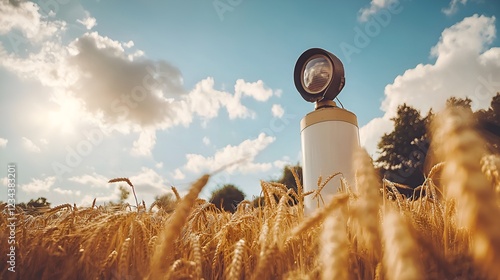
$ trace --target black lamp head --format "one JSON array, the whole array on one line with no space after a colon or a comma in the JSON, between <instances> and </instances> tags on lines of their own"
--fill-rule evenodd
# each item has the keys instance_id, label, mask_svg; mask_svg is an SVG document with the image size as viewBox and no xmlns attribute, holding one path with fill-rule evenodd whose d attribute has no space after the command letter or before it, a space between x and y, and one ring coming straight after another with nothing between
<instances>
[{"instance_id":1,"label":"black lamp head","mask_svg":"<svg viewBox=\"0 0 500 280\"><path fill-rule=\"evenodd\" d=\"M294 71L294 82L297 89L303 98L309 102L315 102L325 100L333 100L341 91L345 85L344 68L342 63L336 56L329 52L319 48L313 48L304 52L299 58L296 63Z\"/></svg>"}]
</instances>

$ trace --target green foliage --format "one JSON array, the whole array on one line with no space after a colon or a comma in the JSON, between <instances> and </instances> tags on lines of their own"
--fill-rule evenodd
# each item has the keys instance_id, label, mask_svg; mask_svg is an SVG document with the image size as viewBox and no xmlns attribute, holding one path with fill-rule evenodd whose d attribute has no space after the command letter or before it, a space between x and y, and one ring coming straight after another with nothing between
<instances>
[{"instance_id":1,"label":"green foliage","mask_svg":"<svg viewBox=\"0 0 500 280\"><path fill-rule=\"evenodd\" d=\"M392 181L415 187L419 185L424 181L423 168L429 144L427 132L427 127L432 117L431 110L426 117L422 117L419 111L406 104L398 106L397 116L391 119L394 123L394 130L388 134L384 134L378 144L378 148L380 152L380 156L376 161L377 165L385 177Z\"/></svg>"},{"instance_id":2,"label":"green foliage","mask_svg":"<svg viewBox=\"0 0 500 280\"><path fill-rule=\"evenodd\" d=\"M33 215L37 215L43 213L43 211L38 210L49 209L51 204L45 197L40 197L36 199L36 200L32 199L27 203L18 203L17 206L24 210Z\"/></svg>"},{"instance_id":3,"label":"green foliage","mask_svg":"<svg viewBox=\"0 0 500 280\"><path fill-rule=\"evenodd\" d=\"M493 97L490 106L487 110L480 110L474 113L478 120L481 130L480 130L483 137L488 143L488 149L493 153L500 154L500 92Z\"/></svg>"},{"instance_id":4,"label":"green foliage","mask_svg":"<svg viewBox=\"0 0 500 280\"><path fill-rule=\"evenodd\" d=\"M415 187L420 185L424 182L423 169L429 148L430 136L427 130L433 116L432 110L423 118L419 111L410 106L404 104L398 107L397 116L391 119L394 123L394 130L388 134L384 134L378 144L378 148L380 152L380 157L376 160L376 164L382 175L391 181ZM490 106L487 110L480 110L474 113L474 115L478 121L480 132L487 142L489 150L494 153L500 153L500 93L498 93L492 100ZM459 106L471 110L472 100L468 98L463 99L455 97L451 97L446 102L446 107L455 107Z\"/></svg>"},{"instance_id":5,"label":"green foliage","mask_svg":"<svg viewBox=\"0 0 500 280\"><path fill-rule=\"evenodd\" d=\"M264 197L260 196L256 197L252 200L252 206L256 208L265 206L265 201Z\"/></svg>"},{"instance_id":6,"label":"green foliage","mask_svg":"<svg viewBox=\"0 0 500 280\"><path fill-rule=\"evenodd\" d=\"M128 198L130 194L130 191L125 187L121 185L119 187L120 193L119 204L124 204L125 202Z\"/></svg>"},{"instance_id":7,"label":"green foliage","mask_svg":"<svg viewBox=\"0 0 500 280\"><path fill-rule=\"evenodd\" d=\"M450 97L446 102L446 106L447 108L454 107L462 107L471 111L472 112L471 106L472 100L469 98L467 98L463 99L454 97Z\"/></svg>"},{"instance_id":8,"label":"green foliage","mask_svg":"<svg viewBox=\"0 0 500 280\"><path fill-rule=\"evenodd\" d=\"M238 204L245 199L245 194L239 189L235 186L231 184L227 184L213 192L211 197L210 202L214 204L214 205L222 210L228 211L234 213Z\"/></svg>"},{"instance_id":9,"label":"green foliage","mask_svg":"<svg viewBox=\"0 0 500 280\"><path fill-rule=\"evenodd\" d=\"M292 165L287 165L284 167L280 178L276 180L271 181L285 185L289 189L293 189L298 194L298 187L294 177L291 170L295 170L298 176L301 185L303 185L303 174L302 167L298 164L291 166ZM254 207L265 206L265 199L262 197L257 197L253 199L252 203ZM294 205L298 203L298 202L295 196L291 196L289 201L289 205ZM276 203L280 200L276 195L275 197Z\"/></svg>"},{"instance_id":10,"label":"green foliage","mask_svg":"<svg viewBox=\"0 0 500 280\"><path fill-rule=\"evenodd\" d=\"M298 175L301 184L303 184L302 173L302 168L301 166L297 164L298 165L292 166L288 165L284 167L281 177L278 180L274 181L283 184L289 188L294 189L296 193L297 191L297 185L295 179L292 174L291 169L294 169Z\"/></svg>"},{"instance_id":11,"label":"green foliage","mask_svg":"<svg viewBox=\"0 0 500 280\"><path fill-rule=\"evenodd\" d=\"M170 213L174 211L176 205L176 201L172 194L170 193L166 193L166 194L159 196L155 196L155 200L154 204L159 208L163 210L168 213Z\"/></svg>"},{"instance_id":12,"label":"green foliage","mask_svg":"<svg viewBox=\"0 0 500 280\"><path fill-rule=\"evenodd\" d=\"M294 189L295 193L299 192L298 191L298 187L296 183L296 181L293 175L291 170L294 169L297 174L299 178L301 186L303 183L302 167L298 164L293 166L288 165L284 167L282 173L281 177L277 180L274 182L280 183L284 185L289 189ZM296 199L297 198L293 197L292 198L289 203L289 204L293 205L297 203Z\"/></svg>"}]
</instances>

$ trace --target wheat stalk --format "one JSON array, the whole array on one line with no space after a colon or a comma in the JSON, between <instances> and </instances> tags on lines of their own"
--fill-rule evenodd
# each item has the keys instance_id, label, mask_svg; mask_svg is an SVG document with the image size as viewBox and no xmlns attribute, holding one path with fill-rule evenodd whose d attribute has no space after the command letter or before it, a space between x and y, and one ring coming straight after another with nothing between
<instances>
[{"instance_id":1,"label":"wheat stalk","mask_svg":"<svg viewBox=\"0 0 500 280\"><path fill-rule=\"evenodd\" d=\"M111 179L107 182L109 183L122 182L126 182L132 189L136 204L137 209L139 209L139 203L136 194L134 186L128 178L120 177L122 178L117 178Z\"/></svg>"},{"instance_id":2,"label":"wheat stalk","mask_svg":"<svg viewBox=\"0 0 500 280\"><path fill-rule=\"evenodd\" d=\"M443 172L443 178L447 186L445 193L448 199L456 199L459 205L457 214L459 224L471 230L472 236L472 252L477 265L483 268L486 273L492 276L498 277L500 270L498 263L500 263L500 227L497 220L500 215L500 210L495 200L495 195L485 175L481 171L480 165L481 159L486 153L484 143L474 130L474 123L470 112L459 108L454 108L444 112L437 117L433 125L435 142L440 149L437 154L444 159L446 163Z\"/></svg>"},{"instance_id":3,"label":"wheat stalk","mask_svg":"<svg viewBox=\"0 0 500 280\"><path fill-rule=\"evenodd\" d=\"M151 264L151 272L150 279L160 279L166 272L173 260L173 254L175 246L175 241L181 232L182 226L186 221L190 212L191 208L202 189L207 183L211 175L206 174L197 180L191 187L187 195L180 201L164 229L163 229L159 238L161 240L154 253Z\"/></svg>"},{"instance_id":4,"label":"wheat stalk","mask_svg":"<svg viewBox=\"0 0 500 280\"><path fill-rule=\"evenodd\" d=\"M245 240L241 239L236 243L233 256L232 261L229 267L228 279L240 279L242 266L244 255Z\"/></svg>"},{"instance_id":5,"label":"wheat stalk","mask_svg":"<svg viewBox=\"0 0 500 280\"><path fill-rule=\"evenodd\" d=\"M328 212L323 224L323 229L321 233L321 246L320 255L322 262L322 270L321 277L323 280L338 279L348 279L349 255L349 246L346 228L346 224L344 214L340 211L336 210L329 213Z\"/></svg>"},{"instance_id":6,"label":"wheat stalk","mask_svg":"<svg viewBox=\"0 0 500 280\"><path fill-rule=\"evenodd\" d=\"M412 233L409 227L409 223L403 219L399 213L393 210L387 211L384 217L384 224L382 228L384 240L384 246L383 265L388 280L411 279L420 279L424 275L422 271L421 266L417 257L418 247L412 237Z\"/></svg>"}]
</instances>

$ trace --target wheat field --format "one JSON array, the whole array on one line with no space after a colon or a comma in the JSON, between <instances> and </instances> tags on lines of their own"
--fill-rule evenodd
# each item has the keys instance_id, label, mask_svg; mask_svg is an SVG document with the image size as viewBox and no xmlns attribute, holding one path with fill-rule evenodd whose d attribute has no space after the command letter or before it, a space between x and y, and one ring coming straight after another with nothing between
<instances>
[{"instance_id":1,"label":"wheat field","mask_svg":"<svg viewBox=\"0 0 500 280\"><path fill-rule=\"evenodd\" d=\"M30 215L19 211L16 233L17 269L14 274L2 266L1 279L272 279L500 279L500 156L488 154L483 141L474 130L470 115L458 108L438 114L433 124L433 149L439 161L429 172L423 185L415 189L419 199L408 199L399 194L397 184L379 178L366 151L360 149L355 156L356 186L349 186L344 180L336 196L325 198L320 192L304 193L297 177L298 191L289 190L284 185L262 181L261 186L265 204L257 208L247 200L239 204L234 214L218 210L213 204L197 197L210 178L207 174L192 185L187 195L181 198L177 195L175 212L154 211L144 205L136 209L96 206L81 208L67 204L55 207L40 215ZM303 197L316 194L326 204L312 215L304 216ZM0 206L0 226L3 230L8 224L5 204ZM8 244L1 242L1 252L8 251ZM0 261L4 265L7 261L7 254L1 254ZM289 206L289 200L295 198L298 202L296 206ZM7 240L6 231L2 230L0 240Z\"/></svg>"}]
</instances>

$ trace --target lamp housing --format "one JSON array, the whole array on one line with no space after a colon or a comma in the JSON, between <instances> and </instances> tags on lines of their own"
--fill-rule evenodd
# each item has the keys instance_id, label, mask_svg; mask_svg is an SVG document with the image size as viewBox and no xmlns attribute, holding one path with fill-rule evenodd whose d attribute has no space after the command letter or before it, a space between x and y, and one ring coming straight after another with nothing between
<instances>
[{"instance_id":1,"label":"lamp housing","mask_svg":"<svg viewBox=\"0 0 500 280\"><path fill-rule=\"evenodd\" d=\"M294 71L294 80L295 86L303 98L309 102L315 102L325 100L333 100L341 91L345 85L344 68L342 62L333 54L325 50L318 48L311 48L303 53L297 60Z\"/></svg>"}]
</instances>

